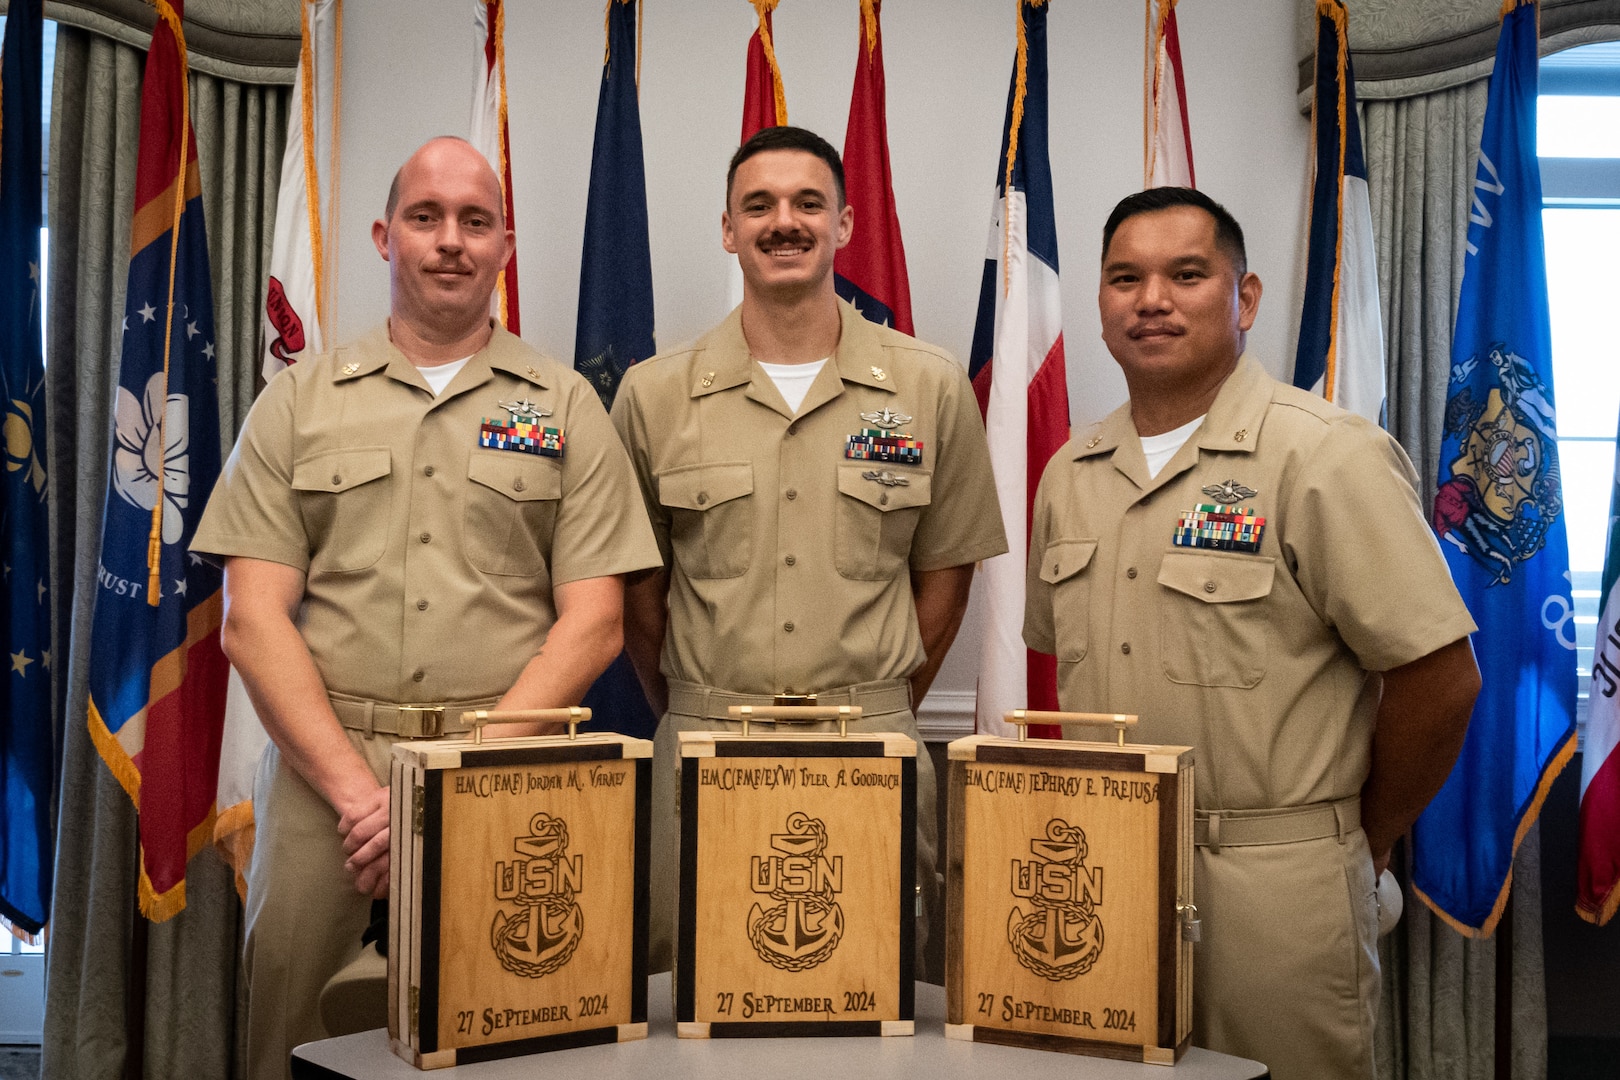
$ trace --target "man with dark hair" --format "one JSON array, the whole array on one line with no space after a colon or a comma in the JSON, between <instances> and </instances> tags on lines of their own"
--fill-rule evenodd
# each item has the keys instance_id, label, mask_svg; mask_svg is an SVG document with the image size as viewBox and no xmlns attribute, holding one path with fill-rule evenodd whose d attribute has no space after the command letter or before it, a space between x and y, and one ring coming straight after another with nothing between
<instances>
[{"instance_id":1,"label":"man with dark hair","mask_svg":"<svg viewBox=\"0 0 1620 1080\"><path fill-rule=\"evenodd\" d=\"M800 128L763 129L733 159L722 228L722 246L737 255L745 279L742 305L700 341L630 368L613 408L613 419L633 461L666 568L632 577L626 591L626 646L655 710L666 714L658 732L654 780L652 963L666 969L672 957L677 866L676 731L725 728L728 707L815 695L816 705L860 705L865 729L916 732L914 715L961 623L975 562L1007 550L975 398L963 369L942 351L864 319L833 293L833 261L856 225L840 186L841 164L826 142ZM925 912L937 909L935 783L927 752L918 747L917 868Z\"/></svg>"},{"instance_id":2,"label":"man with dark hair","mask_svg":"<svg viewBox=\"0 0 1620 1080\"><path fill-rule=\"evenodd\" d=\"M393 741L462 732L462 710L573 705L621 648L623 574L657 564L658 555L622 448L593 390L578 376L490 322L490 297L515 244L503 216L500 183L481 154L462 139L427 142L398 172L388 214L372 226L373 242L390 267L391 307L388 323L354 345L303 359L274 378L256 402L212 496L192 548L225 559L224 644L272 741L260 763L254 794L256 840L247 882L245 961L248 992L247 1057L255 1080L285 1077L294 1045L326 1036L316 1006L326 981L359 954L372 900L389 889L389 761Z\"/></svg>"},{"instance_id":3,"label":"man with dark hair","mask_svg":"<svg viewBox=\"0 0 1620 1080\"><path fill-rule=\"evenodd\" d=\"M1107 221L1099 299L1103 338L1125 375L1130 401L1054 455L1039 486L1031 536L1024 638L1059 661L1059 698L1065 709L1139 714L1138 740L1196 749L1195 900L1203 928L1195 956L1194 1042L1263 1061L1278 1080L1370 1079L1378 978L1376 882L1395 844L1443 782L1459 752L1479 680L1468 636L1475 629L1419 508L1414 470L1399 445L1380 428L1273 378L1243 349L1261 297L1260 278L1244 269L1241 231L1225 211L1197 191L1164 187L1127 198Z\"/></svg>"}]
</instances>

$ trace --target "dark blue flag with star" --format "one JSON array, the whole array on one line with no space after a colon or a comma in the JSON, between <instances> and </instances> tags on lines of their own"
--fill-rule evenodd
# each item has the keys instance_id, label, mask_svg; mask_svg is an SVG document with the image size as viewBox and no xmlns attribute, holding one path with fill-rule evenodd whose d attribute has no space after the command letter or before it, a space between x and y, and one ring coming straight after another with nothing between
<instances>
[{"instance_id":1,"label":"dark blue flag with star","mask_svg":"<svg viewBox=\"0 0 1620 1080\"><path fill-rule=\"evenodd\" d=\"M636 0L609 0L606 54L600 88L586 215L575 351L575 369L592 383L607 408L611 405L626 368L655 352L652 280L647 206L637 83ZM603 728L651 739L658 721L648 705L626 654L621 653L583 699Z\"/></svg>"},{"instance_id":2,"label":"dark blue flag with star","mask_svg":"<svg viewBox=\"0 0 1620 1080\"><path fill-rule=\"evenodd\" d=\"M211 842L228 667L221 647L222 583L220 571L188 550L220 466L215 340L210 276L196 144L186 107L186 55L178 0L155 0L159 14L145 68L128 284L90 653L88 726L98 751L138 807L141 850L139 888L142 912L156 922L183 910L188 857Z\"/></svg>"},{"instance_id":3,"label":"dark blue flag with star","mask_svg":"<svg viewBox=\"0 0 1620 1080\"><path fill-rule=\"evenodd\" d=\"M12 0L0 53L0 286L0 384L5 463L0 517L7 658L4 716L0 720L0 921L30 938L47 923L52 882L50 816L52 757L50 667L49 545L46 495L40 240L41 217L42 21L40 0Z\"/></svg>"}]
</instances>

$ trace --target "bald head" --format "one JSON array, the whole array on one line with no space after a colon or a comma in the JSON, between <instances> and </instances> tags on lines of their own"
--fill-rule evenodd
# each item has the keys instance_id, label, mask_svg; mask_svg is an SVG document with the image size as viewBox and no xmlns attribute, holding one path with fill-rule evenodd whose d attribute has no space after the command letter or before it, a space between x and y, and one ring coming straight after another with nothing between
<instances>
[{"instance_id":1,"label":"bald head","mask_svg":"<svg viewBox=\"0 0 1620 1080\"><path fill-rule=\"evenodd\" d=\"M385 206L384 221L391 221L398 207L401 191L409 170L425 163L430 167L437 164L449 163L468 154L474 155L487 175L495 196L494 205L501 223L505 224L504 203L499 180L482 153L468 141L458 136L446 135L433 138L423 145L396 171L389 190Z\"/></svg>"}]
</instances>

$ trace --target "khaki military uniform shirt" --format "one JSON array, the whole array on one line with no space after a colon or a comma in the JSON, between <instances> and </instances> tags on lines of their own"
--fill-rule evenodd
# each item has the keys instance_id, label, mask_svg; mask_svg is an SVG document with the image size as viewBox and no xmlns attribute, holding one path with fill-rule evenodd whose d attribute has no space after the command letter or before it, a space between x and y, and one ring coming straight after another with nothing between
<instances>
[{"instance_id":1,"label":"khaki military uniform shirt","mask_svg":"<svg viewBox=\"0 0 1620 1080\"><path fill-rule=\"evenodd\" d=\"M352 346L301 361L273 379L254 406L205 512L192 549L222 556L245 556L290 565L308 574L299 625L329 691L386 702L438 702L500 696L536 654L556 618L554 586L658 565L658 556L624 453L596 396L583 379L500 328L436 398L411 362L391 344L384 327ZM534 422L563 431L561 457L479 447L480 424L511 420L505 402L517 402L546 414Z\"/></svg>"},{"instance_id":2,"label":"khaki military uniform shirt","mask_svg":"<svg viewBox=\"0 0 1620 1080\"><path fill-rule=\"evenodd\" d=\"M1051 460L1038 491L1030 547L1025 635L1029 647L1058 656L1060 698L1067 709L1139 713L1141 741L1196 747L1199 808L1250 809L1315 803L1357 795L1368 772L1371 737L1381 683L1370 675L1421 658L1475 630L1418 504L1415 471L1396 441L1376 426L1273 379L1247 355L1223 387L1202 426L1154 479L1150 480L1128 404L1070 442ZM1224 502L1266 518L1257 553L1172 545L1180 514Z\"/></svg>"},{"instance_id":3,"label":"khaki military uniform shirt","mask_svg":"<svg viewBox=\"0 0 1620 1080\"><path fill-rule=\"evenodd\" d=\"M661 665L665 676L740 693L808 692L909 676L924 660L908 574L971 563L1007 551L982 424L966 373L946 353L866 320L841 302L841 342L794 415L764 370L750 358L738 311L691 347L638 364L627 373L613 410L614 422L628 447L670 578L669 623ZM922 444L919 464L846 458L849 437L868 429L911 436Z\"/></svg>"}]
</instances>

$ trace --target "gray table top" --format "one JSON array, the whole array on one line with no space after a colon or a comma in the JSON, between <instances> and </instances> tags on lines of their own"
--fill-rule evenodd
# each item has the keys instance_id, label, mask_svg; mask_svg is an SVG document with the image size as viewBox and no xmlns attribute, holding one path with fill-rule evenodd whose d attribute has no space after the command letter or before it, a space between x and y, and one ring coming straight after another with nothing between
<instances>
[{"instance_id":1,"label":"gray table top","mask_svg":"<svg viewBox=\"0 0 1620 1080\"><path fill-rule=\"evenodd\" d=\"M1270 1075L1263 1064L1193 1047L1171 1071L1161 1066L946 1039L943 1027L946 1005L943 987L918 982L915 1002L916 1034L909 1037L678 1040L675 1032L670 974L651 976L648 1001L649 1034L647 1039L467 1065L424 1073L391 1052L384 1028L305 1044L293 1050L293 1080L419 1080L426 1076L473 1080L532 1080L541 1069L547 1080L615 1080L627 1076L658 1077L662 1080L758 1080L848 1080L859 1077L927 1076L932 1080L973 1080L1015 1070L1022 1080L1062 1077L1066 1080L1259 1080Z\"/></svg>"}]
</instances>

